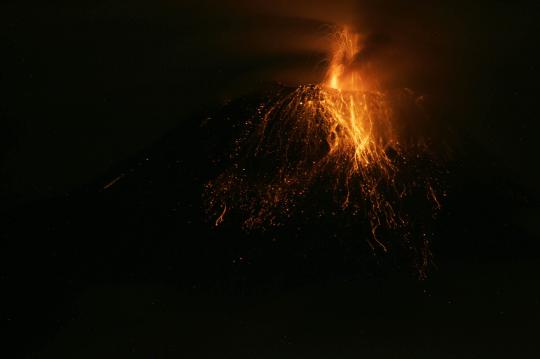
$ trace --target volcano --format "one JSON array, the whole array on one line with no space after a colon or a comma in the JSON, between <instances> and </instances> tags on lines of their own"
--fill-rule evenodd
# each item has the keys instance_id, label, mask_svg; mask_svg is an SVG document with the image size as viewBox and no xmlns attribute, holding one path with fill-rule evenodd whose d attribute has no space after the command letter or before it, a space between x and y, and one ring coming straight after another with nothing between
<instances>
[{"instance_id":1,"label":"volcano","mask_svg":"<svg viewBox=\"0 0 540 359\"><path fill-rule=\"evenodd\" d=\"M27 333L30 327L37 337L44 330L58 331L57 323L83 323L91 327L84 319L73 321L72 297L85 293L100 283L138 287L143 283L172 286L182 295L206 298L182 304L164 304L168 318L181 305L200 312L243 313L245 297L273 309L274 304L257 301L258 296L306 295L314 306L336 313L339 320L328 320L333 332L346 334L350 329L341 318L355 316L354 329L361 322L377 336L372 340L384 347L389 332L396 338L420 316L422 327L443 304L453 303L443 287L455 285L455 271L459 273L459 282L472 285L461 291L463 314L458 311L441 324L440 330L450 335L446 322L465 320L472 300L467 297L471 291L483 297L490 295L499 287L512 288L536 273L523 270L489 269L493 284L480 275L486 268L475 263L496 260L526 259L538 252L538 241L512 223L508 212L529 204L524 192L499 174L504 173L476 148L442 166L424 152L410 156L405 166L400 155L387 148L386 155L399 170L395 178L407 183L418 183L400 205L400 210L410 214L406 229L387 228L379 234L379 240L388 245L387 252L377 246L371 248L372 229L361 200L354 206L342 207L342 193L334 190L335 178L331 175L319 177L289 211L280 216L278 225L266 225L245 229L245 211L229 208L226 218L216 226L220 213L209 211L205 191L209 184L236 163L236 139L246 131L246 123L269 98L281 93L292 94L297 89L275 85L264 91L229 102L219 109L183 122L176 130L146 150L114 168L99 180L63 197L25 206L4 214L7 223L3 229L6 240L3 263L18 271L4 282L9 293L18 293L16 302L9 302L7 308L17 308L17 324L10 329ZM146 297L163 298L156 288L148 293L129 292L118 309L108 298L89 304L108 319L95 319L104 331L128 303L142 303ZM265 153L265 162L249 163L250 179L272 175L282 162L278 154ZM448 191L436 218L432 218L434 202L426 197L425 178L439 179L438 187ZM169 327L164 326L145 334L145 343L162 344ZM197 316L191 323L230 328L227 320ZM405 324L379 328L381 319L394 323L396 316L407 319ZM330 338L326 329L318 340L332 347L341 340ZM129 330L115 337L119 343L128 343L134 335ZM292 315L286 307L270 315L281 320ZM391 199L395 192L392 188L381 188L381 195ZM182 340L181 352L198 350ZM274 330L283 332L286 324L275 324ZM134 304L137 318L142 317L139 304ZM366 322L365 310L376 309ZM470 263L463 270L455 261ZM256 310L247 323L261 316ZM39 348L45 339L33 340ZM424 257L432 264L426 271ZM427 280L417 281L421 272ZM324 145L318 155L329 150ZM511 302L510 290L504 297ZM284 306L294 302L287 297ZM34 301L37 292L41 301ZM186 316L176 322L184 323Z\"/></svg>"},{"instance_id":2,"label":"volcano","mask_svg":"<svg viewBox=\"0 0 540 359\"><path fill-rule=\"evenodd\" d=\"M408 144L395 128L400 120L391 96L365 81L367 75L374 84L377 75L362 72L356 64L361 48L359 35L344 27L336 31L325 81L317 85L303 85L290 89L282 88L271 93L250 112L238 117L226 115L213 121L240 131L229 141L229 149L217 149L211 159L219 166L227 166L207 183L205 194L208 214L215 218L215 225L221 224L231 211L242 217L242 227L247 230L271 226L280 226L297 217L322 219L329 216L346 218L345 223L362 223L358 229L359 237L366 237L364 227L370 235L366 241L374 252L379 249L385 252L399 240L401 247L415 252L420 273L424 272L429 262L429 240L425 231L415 228L425 215L419 212L421 197L432 202L432 212L441 206L434 189L435 167L421 170L422 175L410 175L418 164L431 153L416 137ZM414 202L415 216L405 209L407 202ZM390 233L399 233L393 241L388 240ZM409 107L413 107L417 104L411 97ZM222 133L222 129L213 129L217 133Z\"/></svg>"}]
</instances>

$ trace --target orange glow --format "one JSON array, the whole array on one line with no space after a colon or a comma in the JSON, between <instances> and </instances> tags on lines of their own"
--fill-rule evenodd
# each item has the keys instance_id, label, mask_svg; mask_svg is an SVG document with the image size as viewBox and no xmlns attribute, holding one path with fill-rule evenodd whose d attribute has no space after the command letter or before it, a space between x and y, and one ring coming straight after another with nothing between
<instances>
[{"instance_id":1,"label":"orange glow","mask_svg":"<svg viewBox=\"0 0 540 359\"><path fill-rule=\"evenodd\" d=\"M359 73L350 69L360 51L359 40L360 42L360 37L358 34L352 33L345 27L334 35L336 39L333 46L333 53L331 58L324 85L338 90L353 91L361 90L360 86L361 84Z\"/></svg>"},{"instance_id":2,"label":"orange glow","mask_svg":"<svg viewBox=\"0 0 540 359\"><path fill-rule=\"evenodd\" d=\"M210 212L217 216L216 225L222 223L225 215L235 208L245 214L244 226L248 229L263 226L280 225L280 219L287 218L295 211L298 204L311 191L315 184L325 183L339 208L356 214L369 225L371 235L368 242L373 249L377 247L386 253L389 244L379 237L379 231L383 229L397 230L407 225L407 219L397 204L408 192L407 184L398 182L399 163L405 162L406 150L401 147L393 127L394 115L386 95L380 91L366 86L355 62L361 50L360 41L361 37L344 27L334 34L334 44L324 80L319 85L303 85L260 106L253 124L253 129L245 142L237 141L236 153L240 153L232 167L207 185L207 195ZM258 176L245 169L257 162L263 163L271 161L270 171ZM434 202L439 205L433 189L429 186L429 194ZM370 78L370 83L376 83L376 78Z\"/></svg>"}]
</instances>

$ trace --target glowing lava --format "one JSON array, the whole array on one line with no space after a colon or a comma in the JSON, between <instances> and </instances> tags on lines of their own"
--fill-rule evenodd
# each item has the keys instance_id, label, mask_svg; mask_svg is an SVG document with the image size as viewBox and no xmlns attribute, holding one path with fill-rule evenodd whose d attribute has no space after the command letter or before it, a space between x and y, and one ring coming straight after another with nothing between
<instances>
[{"instance_id":1,"label":"glowing lava","mask_svg":"<svg viewBox=\"0 0 540 359\"><path fill-rule=\"evenodd\" d=\"M386 252L389 239L380 239L379 231L403 229L400 236L406 247L412 247L406 234L407 214L402 212L400 203L411 191L412 183L418 179L409 182L401 180L401 173L407 161L407 151L401 147L392 125L395 119L387 97L376 89L367 89L355 62L360 50L360 36L344 28L334 35L336 39L325 78L322 84L301 86L292 91L278 94L267 102L260 105L255 116L245 122L243 134L235 140L235 147L230 156L232 166L207 184L206 195L209 214L217 226L224 221L228 213L234 211L241 214L245 229L283 224L286 219L303 212L301 208L306 199L319 196L321 191L330 193L333 202L340 211L348 211L369 227L370 236L366 239L375 251L376 246ZM424 191L432 195L431 201L436 200L432 187L426 181ZM322 207L317 216L328 216L328 210Z\"/></svg>"}]
</instances>

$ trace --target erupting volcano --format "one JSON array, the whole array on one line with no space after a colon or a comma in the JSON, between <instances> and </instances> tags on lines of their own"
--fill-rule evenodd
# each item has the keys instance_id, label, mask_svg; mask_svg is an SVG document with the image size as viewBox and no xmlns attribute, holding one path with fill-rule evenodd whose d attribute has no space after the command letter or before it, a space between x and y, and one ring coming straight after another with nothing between
<instances>
[{"instance_id":1,"label":"erupting volcano","mask_svg":"<svg viewBox=\"0 0 540 359\"><path fill-rule=\"evenodd\" d=\"M308 212L317 219L327 216L347 216L364 226L365 238L372 249L387 252L394 240L418 254L425 266L429 252L427 235L420 229L411 229L411 222L417 223L406 202L423 200L433 213L439 206L432 184L432 175L419 175L418 164L426 151L425 146L404 144L395 128L397 117L388 95L374 87L375 75L363 73L356 62L361 49L361 36L344 27L333 35L334 43L324 80L318 85L303 85L293 89L281 89L258 106L252 117L242 120L238 136L234 139L231 153L226 154L227 168L206 185L205 196L209 216L216 225L220 225L234 211L246 230L284 225L292 216L307 216ZM318 208L314 211L308 211L305 206ZM365 76L370 76L369 86Z\"/></svg>"}]
</instances>

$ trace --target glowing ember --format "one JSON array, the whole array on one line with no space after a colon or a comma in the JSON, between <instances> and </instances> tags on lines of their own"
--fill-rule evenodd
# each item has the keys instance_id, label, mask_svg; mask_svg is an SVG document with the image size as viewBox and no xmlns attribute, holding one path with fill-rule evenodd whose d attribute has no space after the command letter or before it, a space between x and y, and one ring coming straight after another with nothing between
<instances>
[{"instance_id":1,"label":"glowing ember","mask_svg":"<svg viewBox=\"0 0 540 359\"><path fill-rule=\"evenodd\" d=\"M336 40L326 77L322 84L301 86L290 92L282 93L259 107L255 117L244 123L244 132L235 142L235 148L231 156L232 166L207 185L206 194L209 213L217 225L221 224L229 213L235 211L241 214L244 227L248 229L282 224L285 219L301 212L302 202L313 193L329 192L338 210L347 211L366 223L371 234L368 243L387 252L388 242L379 236L379 231L406 229L408 216L401 210L400 202L411 193L411 184L401 180L401 172L407 161L406 151L399 143L392 125L394 118L390 104L385 94L372 89L368 91L354 62L360 50L358 35L344 29L335 34ZM431 185L425 180L424 197L438 203ZM408 242L407 235L402 235L402 240ZM319 216L326 215L322 207ZM421 249L423 255L429 252Z\"/></svg>"}]
</instances>

